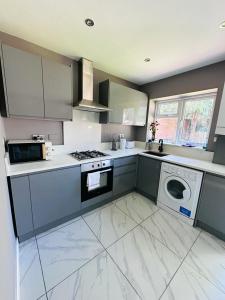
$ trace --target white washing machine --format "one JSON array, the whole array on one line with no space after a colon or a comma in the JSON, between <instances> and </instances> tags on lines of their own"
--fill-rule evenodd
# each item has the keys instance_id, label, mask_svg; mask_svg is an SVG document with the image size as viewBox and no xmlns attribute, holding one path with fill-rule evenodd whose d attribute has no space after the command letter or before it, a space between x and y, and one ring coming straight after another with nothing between
<instances>
[{"instance_id":1,"label":"white washing machine","mask_svg":"<svg viewBox=\"0 0 225 300\"><path fill-rule=\"evenodd\" d=\"M203 173L199 171L163 162L161 168L161 172L160 179L158 196L157 201L157 205L167 210L176 215L180 216L189 223L193 224L194 220L199 197L200 190L201 186Z\"/></svg>"}]
</instances>

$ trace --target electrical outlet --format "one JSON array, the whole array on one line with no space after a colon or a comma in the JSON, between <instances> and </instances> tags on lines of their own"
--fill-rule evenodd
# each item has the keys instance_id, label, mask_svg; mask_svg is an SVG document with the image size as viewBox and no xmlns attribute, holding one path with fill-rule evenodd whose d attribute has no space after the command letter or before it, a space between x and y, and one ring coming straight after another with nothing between
<instances>
[{"instance_id":1,"label":"electrical outlet","mask_svg":"<svg viewBox=\"0 0 225 300\"><path fill-rule=\"evenodd\" d=\"M45 135L37 134L33 134L32 137L33 140L38 141L44 141L45 139Z\"/></svg>"}]
</instances>

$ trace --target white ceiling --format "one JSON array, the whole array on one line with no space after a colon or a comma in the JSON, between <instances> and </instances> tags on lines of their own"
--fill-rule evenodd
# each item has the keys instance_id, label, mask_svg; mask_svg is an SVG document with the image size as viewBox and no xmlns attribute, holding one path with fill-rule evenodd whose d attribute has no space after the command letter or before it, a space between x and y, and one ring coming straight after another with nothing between
<instances>
[{"instance_id":1,"label":"white ceiling","mask_svg":"<svg viewBox=\"0 0 225 300\"><path fill-rule=\"evenodd\" d=\"M49 49L73 58L85 57L95 62L95 67L104 71L140 84L166 77L225 59L225 29L219 29L219 24L225 20L225 0L110 0L36 0L0 0L0 30L27 40ZM85 25L83 20L88 17L93 18L95 26L91 29ZM143 62L145 57L151 57L151 62L147 63Z\"/></svg>"}]
</instances>

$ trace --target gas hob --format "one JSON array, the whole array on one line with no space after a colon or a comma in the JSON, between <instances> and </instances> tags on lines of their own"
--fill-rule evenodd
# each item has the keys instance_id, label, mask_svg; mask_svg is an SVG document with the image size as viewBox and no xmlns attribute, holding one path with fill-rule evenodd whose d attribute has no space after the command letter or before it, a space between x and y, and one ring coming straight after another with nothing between
<instances>
[{"instance_id":1,"label":"gas hob","mask_svg":"<svg viewBox=\"0 0 225 300\"><path fill-rule=\"evenodd\" d=\"M99 151L94 150L92 151L83 151L79 152L77 151L70 154L76 159L79 160L84 160L93 158L97 158L106 156L108 155Z\"/></svg>"}]
</instances>

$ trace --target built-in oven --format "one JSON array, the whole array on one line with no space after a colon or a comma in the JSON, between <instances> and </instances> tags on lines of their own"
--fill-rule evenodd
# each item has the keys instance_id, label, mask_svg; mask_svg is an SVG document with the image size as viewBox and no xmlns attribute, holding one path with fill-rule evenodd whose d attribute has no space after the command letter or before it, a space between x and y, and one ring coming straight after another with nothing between
<instances>
[{"instance_id":1,"label":"built-in oven","mask_svg":"<svg viewBox=\"0 0 225 300\"><path fill-rule=\"evenodd\" d=\"M102 160L104 161L99 161L91 163L86 163L81 165L81 201L83 202L108 192L112 191L113 185L113 165L111 160Z\"/></svg>"}]
</instances>

